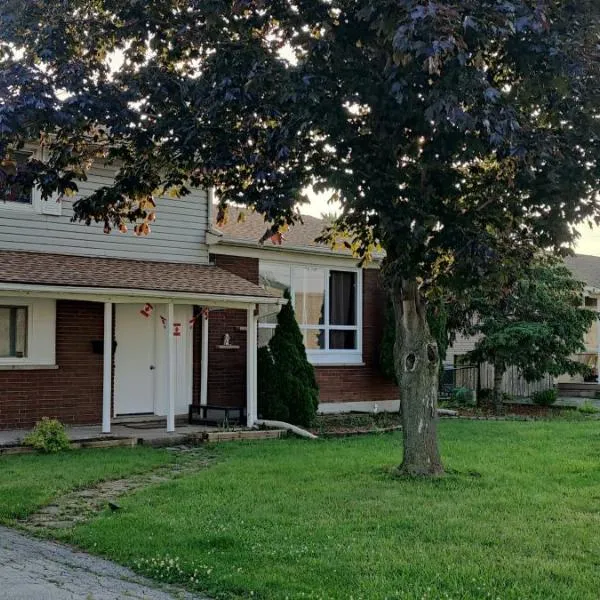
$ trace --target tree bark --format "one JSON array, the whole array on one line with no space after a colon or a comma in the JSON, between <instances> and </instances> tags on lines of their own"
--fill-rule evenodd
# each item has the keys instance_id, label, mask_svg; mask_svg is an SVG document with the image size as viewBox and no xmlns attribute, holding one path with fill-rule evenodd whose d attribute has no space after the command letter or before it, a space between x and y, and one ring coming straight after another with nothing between
<instances>
[{"instance_id":1,"label":"tree bark","mask_svg":"<svg viewBox=\"0 0 600 600\"><path fill-rule=\"evenodd\" d=\"M493 395L493 400L495 411L497 415L502 415L504 411L502 384L503 376L506 370L505 365L499 362L494 363L494 372Z\"/></svg>"},{"instance_id":2,"label":"tree bark","mask_svg":"<svg viewBox=\"0 0 600 600\"><path fill-rule=\"evenodd\" d=\"M396 335L394 350L394 361L397 378L400 387L404 450L403 463L397 468L401 474L424 476L440 476L444 471L440 456L437 438L437 404L439 381L439 354L436 342L430 332L427 320L425 303L421 295L416 281L405 281L394 289L392 295L395 313Z\"/></svg>"}]
</instances>

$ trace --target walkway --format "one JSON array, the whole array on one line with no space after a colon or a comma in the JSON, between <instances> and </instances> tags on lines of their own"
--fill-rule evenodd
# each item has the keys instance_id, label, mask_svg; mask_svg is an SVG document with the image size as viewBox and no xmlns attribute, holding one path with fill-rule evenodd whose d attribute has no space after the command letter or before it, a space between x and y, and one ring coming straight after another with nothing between
<instances>
[{"instance_id":1,"label":"walkway","mask_svg":"<svg viewBox=\"0 0 600 600\"><path fill-rule=\"evenodd\" d=\"M161 587L123 567L106 560L75 551L66 546L27 537L7 528L0 527L0 600L142 600L179 600L206 599L205 597L195 596L174 588Z\"/></svg>"}]
</instances>

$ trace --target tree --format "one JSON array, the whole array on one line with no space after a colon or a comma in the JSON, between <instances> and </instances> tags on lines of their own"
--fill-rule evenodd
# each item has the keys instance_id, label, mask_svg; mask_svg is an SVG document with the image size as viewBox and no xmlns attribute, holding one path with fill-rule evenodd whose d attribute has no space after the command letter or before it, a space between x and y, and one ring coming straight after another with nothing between
<instances>
[{"instance_id":1,"label":"tree","mask_svg":"<svg viewBox=\"0 0 600 600\"><path fill-rule=\"evenodd\" d=\"M120 165L117 180L74 204L74 218L122 229L126 221L148 219L158 190L181 196L192 186L216 187L222 216L229 202L240 202L266 215L265 239L300 217L295 208L306 186L336 190L342 213L325 237L350 236L349 247L366 259L377 244L386 251L384 275L395 309L395 368L401 391L404 451L401 472L434 476L444 472L435 435L439 352L426 320L427 298L438 289L459 290L483 278L493 264L510 271L529 260L539 247L564 252L575 235L573 224L600 217L597 40L600 6L596 0L209 0L130 2L111 0L69 0L59 3L8 0L0 5L0 156L27 139L40 137L48 150L45 161L34 161L16 177L41 186L44 194L74 190L92 156ZM147 233L146 221L136 232Z\"/></svg>"},{"instance_id":2,"label":"tree","mask_svg":"<svg viewBox=\"0 0 600 600\"><path fill-rule=\"evenodd\" d=\"M583 297L584 284L574 279L568 268L558 261L543 257L531 264L522 275L510 278L503 287L481 286L472 290L468 301L469 309L474 315L472 321L464 330L465 334L480 336L473 350L467 354L467 361L474 363L488 362L494 365L494 402L498 413L502 410L502 378L508 367L516 367L526 381L535 381L547 374L556 376L567 373L571 375L587 371L587 366L570 358L574 353L585 350L584 336L597 316L595 312L584 308Z\"/></svg>"},{"instance_id":3,"label":"tree","mask_svg":"<svg viewBox=\"0 0 600 600\"><path fill-rule=\"evenodd\" d=\"M259 410L263 418L287 421L300 426L310 426L315 418L319 400L318 391L314 370L307 357L301 332L296 320L289 293L286 289L284 296L289 302L282 307L277 317L277 325L273 336L269 342L268 347L259 349L258 368Z\"/></svg>"},{"instance_id":4,"label":"tree","mask_svg":"<svg viewBox=\"0 0 600 600\"><path fill-rule=\"evenodd\" d=\"M440 364L440 376L444 370L443 360L445 360L448 347L453 336L454 332L449 329L449 316L446 302L439 298L436 300L430 300L427 307L427 323L432 335L435 339L438 348ZM394 308L390 300L386 308L384 330L381 342L380 353L380 368L383 375L397 383L394 359L395 331L395 319Z\"/></svg>"}]
</instances>

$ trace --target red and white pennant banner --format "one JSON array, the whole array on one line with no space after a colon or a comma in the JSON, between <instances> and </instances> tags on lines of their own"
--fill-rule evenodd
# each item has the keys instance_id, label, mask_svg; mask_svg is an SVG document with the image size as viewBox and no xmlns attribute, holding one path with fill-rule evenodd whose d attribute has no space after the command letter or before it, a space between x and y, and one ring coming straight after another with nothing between
<instances>
[{"instance_id":1,"label":"red and white pennant banner","mask_svg":"<svg viewBox=\"0 0 600 600\"><path fill-rule=\"evenodd\" d=\"M198 314L188 321L189 328L193 329L198 319L203 318L208 321L209 315L209 307L202 307ZM140 313L144 318L148 318L152 315L154 308L152 304L146 303L140 311ZM179 322L173 324L173 335L179 338L182 334L182 324ZM164 315L159 315L163 328L167 329L168 321Z\"/></svg>"}]
</instances>

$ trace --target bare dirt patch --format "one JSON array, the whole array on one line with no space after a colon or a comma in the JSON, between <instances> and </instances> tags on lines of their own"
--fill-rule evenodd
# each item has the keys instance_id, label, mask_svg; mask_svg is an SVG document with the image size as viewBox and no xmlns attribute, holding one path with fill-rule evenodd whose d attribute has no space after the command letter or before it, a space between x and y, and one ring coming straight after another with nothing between
<instances>
[{"instance_id":1,"label":"bare dirt patch","mask_svg":"<svg viewBox=\"0 0 600 600\"><path fill-rule=\"evenodd\" d=\"M180 446L166 450L177 453L178 461L155 469L121 479L105 481L91 487L76 490L58 497L50 504L20 521L20 525L29 530L52 529L65 529L86 521L105 509L120 510L118 498L142 488L163 483L201 470L211 465L217 459L214 455L202 448Z\"/></svg>"}]
</instances>

